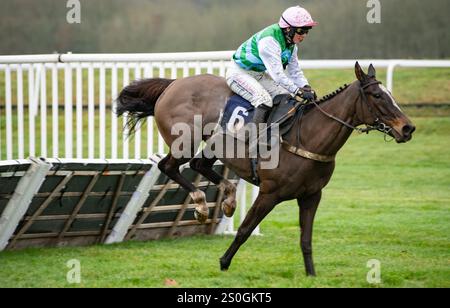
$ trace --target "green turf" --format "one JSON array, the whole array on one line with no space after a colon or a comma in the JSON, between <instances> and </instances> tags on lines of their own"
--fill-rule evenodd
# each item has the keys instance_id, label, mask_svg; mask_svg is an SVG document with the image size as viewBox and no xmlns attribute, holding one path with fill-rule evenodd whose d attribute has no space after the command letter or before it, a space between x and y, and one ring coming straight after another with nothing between
<instances>
[{"instance_id":1,"label":"green turf","mask_svg":"<svg viewBox=\"0 0 450 308\"><path fill-rule=\"evenodd\" d=\"M425 287L450 287L450 118L412 118L418 129L412 141L406 144L385 143L379 133L364 135L353 135L338 156L335 174L324 192L315 223L314 250L317 278L306 278L299 248L298 208L295 202L286 202L278 206L261 224L263 236L250 238L237 254L228 272L220 272L218 260L232 241L231 236L201 236L179 239L154 241L145 243L131 242L109 246L97 246L81 248L35 249L0 253L0 287L164 287L166 278L175 280L179 287ZM66 282L67 262L70 258L81 261L81 285L71 285ZM371 285L365 280L369 270L366 266L370 258L381 261L381 284Z\"/></svg>"}]
</instances>

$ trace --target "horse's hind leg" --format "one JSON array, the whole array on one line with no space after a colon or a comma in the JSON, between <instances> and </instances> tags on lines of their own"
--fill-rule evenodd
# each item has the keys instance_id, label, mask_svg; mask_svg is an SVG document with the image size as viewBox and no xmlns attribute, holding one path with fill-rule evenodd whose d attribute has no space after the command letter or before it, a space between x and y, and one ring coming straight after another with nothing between
<instances>
[{"instance_id":1,"label":"horse's hind leg","mask_svg":"<svg viewBox=\"0 0 450 308\"><path fill-rule=\"evenodd\" d=\"M197 191L194 185L182 176L179 170L180 166L190 161L184 158L180 159L175 159L170 153L158 163L158 168L171 179L182 186L185 189L190 192Z\"/></svg>"},{"instance_id":2,"label":"horse's hind leg","mask_svg":"<svg viewBox=\"0 0 450 308\"><path fill-rule=\"evenodd\" d=\"M260 193L245 218L238 230L235 238L233 242L229 248L220 260L221 271L223 271L228 269L234 256L242 244L244 244L253 231L270 211L272 210L279 201L273 194L262 194Z\"/></svg>"},{"instance_id":3,"label":"horse's hind leg","mask_svg":"<svg viewBox=\"0 0 450 308\"><path fill-rule=\"evenodd\" d=\"M224 214L228 217L232 217L236 208L236 189L235 185L230 182L222 176L213 170L213 166L217 159L218 158L209 158L197 157L192 159L190 163L191 169L195 170L204 176L209 180L219 187L219 189L224 189L225 200L222 203L222 207Z\"/></svg>"},{"instance_id":4,"label":"horse's hind leg","mask_svg":"<svg viewBox=\"0 0 450 308\"><path fill-rule=\"evenodd\" d=\"M206 203L206 197L204 192L198 189L190 182L182 176L179 170L180 166L188 162L191 160L187 158L175 159L170 153L159 162L158 166L161 171L174 181L179 184L185 189L189 192L194 202L198 205L195 209L195 214L196 218L199 222L204 223L208 218L209 214L209 210Z\"/></svg>"}]
</instances>

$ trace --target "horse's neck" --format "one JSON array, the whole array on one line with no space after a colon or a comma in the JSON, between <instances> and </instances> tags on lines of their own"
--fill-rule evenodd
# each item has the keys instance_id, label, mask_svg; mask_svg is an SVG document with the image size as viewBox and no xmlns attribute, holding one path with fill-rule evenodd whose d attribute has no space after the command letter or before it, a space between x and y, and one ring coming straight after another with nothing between
<instances>
[{"instance_id":1,"label":"horse's neck","mask_svg":"<svg viewBox=\"0 0 450 308\"><path fill-rule=\"evenodd\" d=\"M340 123L326 116L316 107L306 114L294 128L288 137L290 142L297 145L298 141L297 135L300 130L300 144L307 150L318 154L329 155L335 155L346 142L353 131ZM356 115L359 102L359 87L356 83L352 83L347 89L320 105L321 108L330 114L354 126L361 124Z\"/></svg>"}]
</instances>

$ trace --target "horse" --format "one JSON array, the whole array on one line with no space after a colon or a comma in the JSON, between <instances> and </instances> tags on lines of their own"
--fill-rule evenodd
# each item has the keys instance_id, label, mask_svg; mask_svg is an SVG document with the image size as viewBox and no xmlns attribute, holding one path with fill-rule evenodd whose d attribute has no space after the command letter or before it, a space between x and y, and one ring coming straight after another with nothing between
<instances>
[{"instance_id":1,"label":"horse","mask_svg":"<svg viewBox=\"0 0 450 308\"><path fill-rule=\"evenodd\" d=\"M415 127L408 117L404 114L389 91L376 78L375 68L370 64L367 75L357 61L355 67L356 80L350 84L317 102L300 117L296 118L293 126L285 135L279 150L279 165L273 169L262 169L260 160L257 165L260 191L257 197L239 228L231 245L220 259L220 270L227 271L234 256L254 230L276 205L283 201L296 200L299 207L300 239L300 247L307 276L316 276L312 251L312 237L314 218L322 196L322 189L329 183L335 167L334 157L346 142L355 129L360 131L379 130L395 139L398 144L411 140ZM205 74L175 80L155 78L135 81L123 89L117 99L117 116L128 113L129 120L127 124L131 133L142 120L153 115L163 139L170 147L177 137L171 134L171 128L177 123L186 123L194 131L195 125L204 127L208 123L217 123L228 99L234 94L229 88L223 77ZM211 169L218 157L194 157L201 140L207 140L211 136L203 135L192 138L191 157L175 158L170 151L158 164L161 171L191 193L192 198L197 205L196 212L199 221L204 221L208 216L204 193L180 175L179 166L189 162L191 167L224 190L223 212L227 216L232 216L236 206L236 187ZM250 158L218 158L226 166L247 182L254 182ZM194 123L194 115L202 115L202 123ZM369 129L362 129L357 126L366 124Z\"/></svg>"}]
</instances>

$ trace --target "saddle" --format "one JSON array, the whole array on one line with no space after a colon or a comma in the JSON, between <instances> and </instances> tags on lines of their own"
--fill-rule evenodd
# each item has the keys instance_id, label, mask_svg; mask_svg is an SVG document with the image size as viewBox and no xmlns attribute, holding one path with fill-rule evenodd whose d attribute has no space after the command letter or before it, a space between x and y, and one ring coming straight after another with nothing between
<instances>
[{"instance_id":1,"label":"saddle","mask_svg":"<svg viewBox=\"0 0 450 308\"><path fill-rule=\"evenodd\" d=\"M302 113L302 109L298 107L298 102L288 94L283 94L275 97L273 101L273 107L267 119L267 123L268 127L276 123L280 125L280 135L283 136L291 129L295 122L295 119Z\"/></svg>"}]
</instances>

